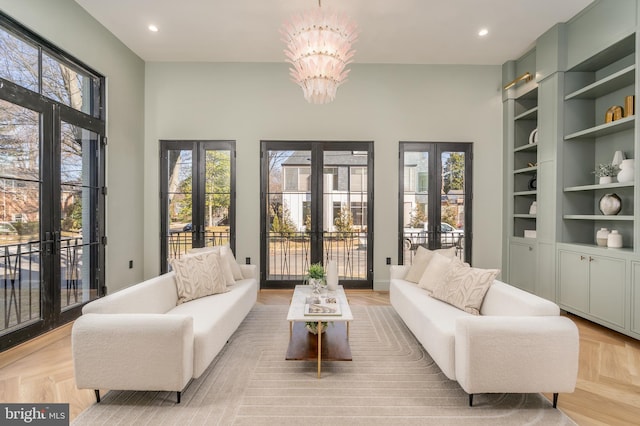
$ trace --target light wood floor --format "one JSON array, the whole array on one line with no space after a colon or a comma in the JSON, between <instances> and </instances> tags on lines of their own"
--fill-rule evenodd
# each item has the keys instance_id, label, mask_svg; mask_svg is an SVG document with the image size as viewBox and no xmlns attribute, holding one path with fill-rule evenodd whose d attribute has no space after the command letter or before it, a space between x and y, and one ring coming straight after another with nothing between
<instances>
[{"instance_id":1,"label":"light wood floor","mask_svg":"<svg viewBox=\"0 0 640 426\"><path fill-rule=\"evenodd\" d=\"M580 329L580 361L577 388L573 394L560 394L558 407L580 425L640 425L640 342L574 316L570 316ZM70 404L70 416L72 420L87 407L95 402L93 390L76 390L73 374L70 343L70 325L66 325L34 340L0 354L0 401L33 403L58 402ZM389 292L362 291L348 291L350 303L354 305L389 305ZM291 290L262 290L260 294L258 304L288 304L291 296Z\"/></svg>"}]
</instances>

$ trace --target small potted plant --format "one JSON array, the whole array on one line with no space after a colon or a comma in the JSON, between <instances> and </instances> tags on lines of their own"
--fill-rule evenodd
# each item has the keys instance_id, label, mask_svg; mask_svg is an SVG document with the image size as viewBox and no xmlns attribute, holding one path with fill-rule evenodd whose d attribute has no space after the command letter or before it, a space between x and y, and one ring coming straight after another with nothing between
<instances>
[{"instance_id":1,"label":"small potted plant","mask_svg":"<svg viewBox=\"0 0 640 426\"><path fill-rule=\"evenodd\" d=\"M323 265L320 263L315 263L310 265L308 270L307 279L308 283L312 286L314 292L318 292L320 288L324 285L326 277L325 271Z\"/></svg>"},{"instance_id":2,"label":"small potted plant","mask_svg":"<svg viewBox=\"0 0 640 426\"><path fill-rule=\"evenodd\" d=\"M599 178L599 184L613 183L613 178L618 172L618 167L610 163L601 164L603 163L597 165L597 166L593 173Z\"/></svg>"}]
</instances>

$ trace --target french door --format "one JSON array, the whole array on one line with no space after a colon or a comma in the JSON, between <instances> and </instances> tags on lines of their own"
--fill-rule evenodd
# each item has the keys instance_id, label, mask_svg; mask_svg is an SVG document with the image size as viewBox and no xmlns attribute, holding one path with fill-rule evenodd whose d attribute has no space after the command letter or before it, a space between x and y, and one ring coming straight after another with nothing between
<instances>
[{"instance_id":1,"label":"french door","mask_svg":"<svg viewBox=\"0 0 640 426\"><path fill-rule=\"evenodd\" d=\"M82 305L104 294L104 194L104 122L3 80L0 86L0 135L2 139L0 154L0 281L3 287L1 295L0 349L4 349L69 321L79 316Z\"/></svg>"},{"instance_id":2,"label":"french door","mask_svg":"<svg viewBox=\"0 0 640 426\"><path fill-rule=\"evenodd\" d=\"M330 260L336 260L340 283L348 288L372 288L373 278L372 258L373 222L373 142L320 142L262 141L261 148L261 282L264 288L290 288L302 282L310 264L319 262L325 264Z\"/></svg>"},{"instance_id":3,"label":"french door","mask_svg":"<svg viewBox=\"0 0 640 426\"><path fill-rule=\"evenodd\" d=\"M169 270L169 260L180 257L192 248L229 244L235 253L235 141L168 141L160 141L161 148L161 274Z\"/></svg>"},{"instance_id":4,"label":"french door","mask_svg":"<svg viewBox=\"0 0 640 426\"><path fill-rule=\"evenodd\" d=\"M401 263L410 265L419 245L429 249L449 248L454 247L458 257L466 262L471 263L472 232L472 143L400 142L399 186L400 202L399 201L398 258Z\"/></svg>"}]
</instances>

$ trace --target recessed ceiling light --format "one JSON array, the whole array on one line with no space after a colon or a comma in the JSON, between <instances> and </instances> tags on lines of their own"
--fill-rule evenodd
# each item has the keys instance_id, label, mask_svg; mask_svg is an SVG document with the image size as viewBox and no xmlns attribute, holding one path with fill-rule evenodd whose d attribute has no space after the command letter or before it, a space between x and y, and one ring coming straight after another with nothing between
<instances>
[{"instance_id":1,"label":"recessed ceiling light","mask_svg":"<svg viewBox=\"0 0 640 426\"><path fill-rule=\"evenodd\" d=\"M478 32L478 35L482 37L488 35L489 32L488 29L484 28L482 29Z\"/></svg>"},{"instance_id":2,"label":"recessed ceiling light","mask_svg":"<svg viewBox=\"0 0 640 426\"><path fill-rule=\"evenodd\" d=\"M152 24L148 26L148 29L153 32L158 32L158 27Z\"/></svg>"}]
</instances>

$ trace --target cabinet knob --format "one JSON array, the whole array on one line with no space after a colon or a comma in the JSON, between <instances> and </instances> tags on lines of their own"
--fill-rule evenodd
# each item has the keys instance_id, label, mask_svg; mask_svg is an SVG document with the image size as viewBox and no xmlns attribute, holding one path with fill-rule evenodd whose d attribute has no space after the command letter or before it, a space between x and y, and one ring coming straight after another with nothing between
<instances>
[{"instance_id":1,"label":"cabinet knob","mask_svg":"<svg viewBox=\"0 0 640 426\"><path fill-rule=\"evenodd\" d=\"M593 257L589 256L589 262L591 262L595 259Z\"/></svg>"},{"instance_id":2,"label":"cabinet knob","mask_svg":"<svg viewBox=\"0 0 640 426\"><path fill-rule=\"evenodd\" d=\"M528 249L529 251L533 251L533 247L529 246Z\"/></svg>"},{"instance_id":3,"label":"cabinet knob","mask_svg":"<svg viewBox=\"0 0 640 426\"><path fill-rule=\"evenodd\" d=\"M581 254L580 259L581 261L586 259L586 257L582 255Z\"/></svg>"}]
</instances>

